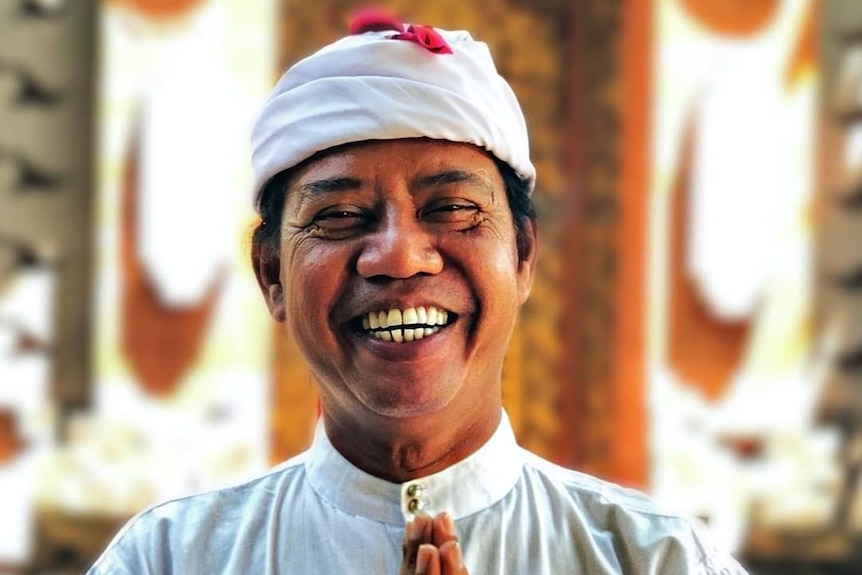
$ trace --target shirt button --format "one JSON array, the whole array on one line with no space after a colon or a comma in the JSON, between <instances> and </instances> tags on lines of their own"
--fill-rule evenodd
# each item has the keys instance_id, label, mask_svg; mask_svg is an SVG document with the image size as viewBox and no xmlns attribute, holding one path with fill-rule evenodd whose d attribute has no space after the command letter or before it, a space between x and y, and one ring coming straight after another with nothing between
<instances>
[{"instance_id":1,"label":"shirt button","mask_svg":"<svg viewBox=\"0 0 862 575\"><path fill-rule=\"evenodd\" d=\"M406 493L409 497L414 498L420 498L423 494L423 489L421 485L417 484L412 484L408 486Z\"/></svg>"},{"instance_id":2,"label":"shirt button","mask_svg":"<svg viewBox=\"0 0 862 575\"><path fill-rule=\"evenodd\" d=\"M425 503L420 499L411 499L408 503L408 509L411 513L415 514L423 511L425 507Z\"/></svg>"}]
</instances>

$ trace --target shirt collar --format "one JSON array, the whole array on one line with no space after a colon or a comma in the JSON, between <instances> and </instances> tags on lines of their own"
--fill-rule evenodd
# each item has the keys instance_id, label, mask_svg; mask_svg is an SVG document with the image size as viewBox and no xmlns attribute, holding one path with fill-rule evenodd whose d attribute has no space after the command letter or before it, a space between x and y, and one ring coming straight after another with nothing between
<instances>
[{"instance_id":1,"label":"shirt collar","mask_svg":"<svg viewBox=\"0 0 862 575\"><path fill-rule=\"evenodd\" d=\"M445 510L455 519L465 517L493 505L507 495L518 481L524 462L522 452L516 442L508 417L504 410L498 428L485 445L465 459L437 473L400 484L380 479L359 469L346 460L332 445L327 437L321 420L317 425L312 446L305 464L311 486L320 497L344 512L387 523L401 523L411 520L414 512L423 511L431 515Z\"/></svg>"}]
</instances>

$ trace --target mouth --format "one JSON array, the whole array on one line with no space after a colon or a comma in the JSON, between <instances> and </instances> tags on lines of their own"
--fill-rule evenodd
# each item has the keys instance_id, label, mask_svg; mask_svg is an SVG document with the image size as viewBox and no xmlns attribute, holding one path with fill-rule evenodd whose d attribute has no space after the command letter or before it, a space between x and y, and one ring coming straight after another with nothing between
<instances>
[{"instance_id":1,"label":"mouth","mask_svg":"<svg viewBox=\"0 0 862 575\"><path fill-rule=\"evenodd\" d=\"M405 343L423 339L436 333L457 320L457 315L444 309L433 306L419 306L407 308L392 308L384 310L373 311L358 317L352 322L355 330L362 334L387 342Z\"/></svg>"}]
</instances>

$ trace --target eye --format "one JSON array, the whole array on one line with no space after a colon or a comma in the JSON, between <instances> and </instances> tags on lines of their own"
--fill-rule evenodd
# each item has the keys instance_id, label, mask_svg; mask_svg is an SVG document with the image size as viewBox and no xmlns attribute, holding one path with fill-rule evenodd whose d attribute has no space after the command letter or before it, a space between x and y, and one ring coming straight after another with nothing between
<instances>
[{"instance_id":1,"label":"eye","mask_svg":"<svg viewBox=\"0 0 862 575\"><path fill-rule=\"evenodd\" d=\"M335 206L326 209L318 213L312 220L312 227L317 231L325 233L338 232L347 232L360 229L366 226L370 220L370 216L364 211L358 208L351 206Z\"/></svg>"},{"instance_id":2,"label":"eye","mask_svg":"<svg viewBox=\"0 0 862 575\"><path fill-rule=\"evenodd\" d=\"M475 204L467 200L458 198L441 198L430 203L421 210L419 215L422 220L434 223L473 223L479 211L479 207Z\"/></svg>"}]
</instances>

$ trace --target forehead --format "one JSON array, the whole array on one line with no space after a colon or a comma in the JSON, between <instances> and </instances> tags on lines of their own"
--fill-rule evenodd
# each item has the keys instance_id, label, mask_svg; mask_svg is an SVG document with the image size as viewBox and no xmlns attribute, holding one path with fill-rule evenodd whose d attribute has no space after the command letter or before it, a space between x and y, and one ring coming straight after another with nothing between
<instances>
[{"instance_id":1,"label":"forehead","mask_svg":"<svg viewBox=\"0 0 862 575\"><path fill-rule=\"evenodd\" d=\"M386 174L397 175L406 174L419 177L455 170L480 173L493 182L502 185L502 180L490 153L472 144L422 138L367 141L342 145L317 154L295 169L291 183L298 186L313 180L336 177Z\"/></svg>"}]
</instances>

